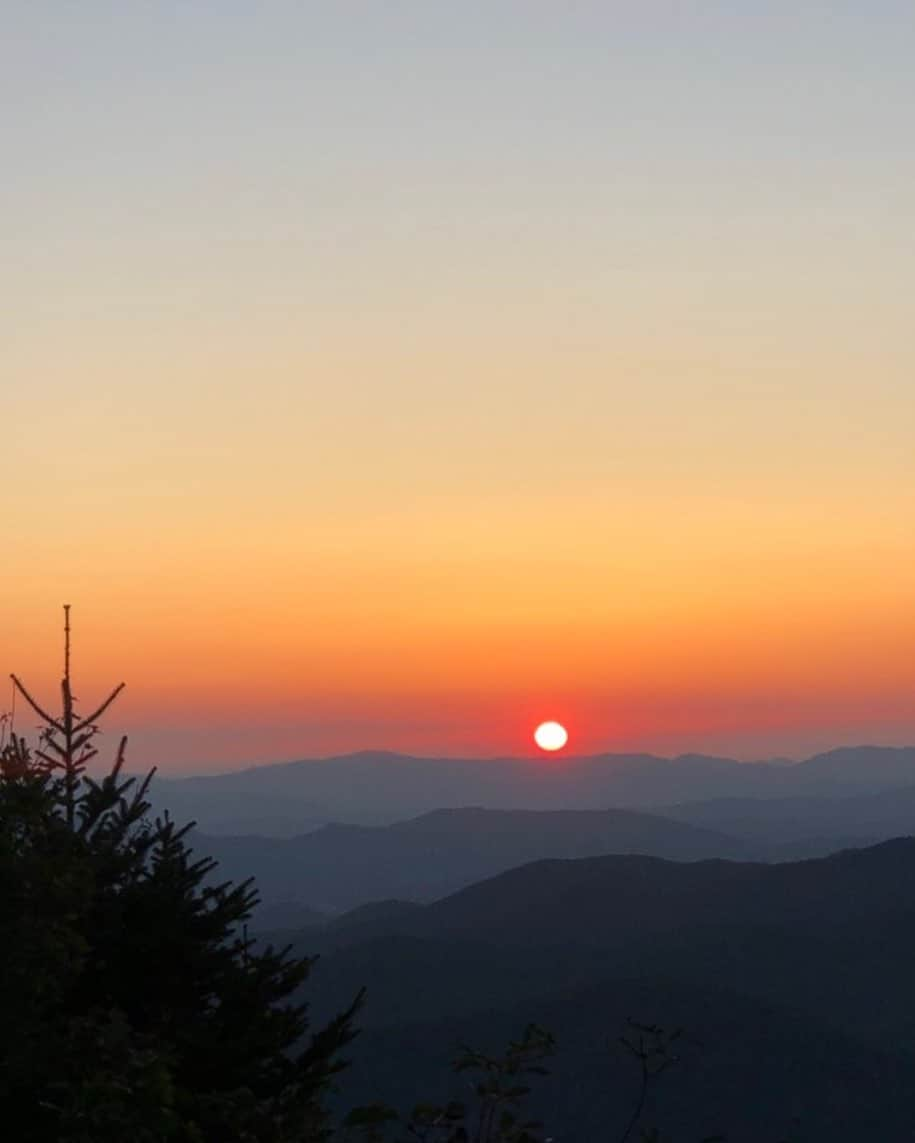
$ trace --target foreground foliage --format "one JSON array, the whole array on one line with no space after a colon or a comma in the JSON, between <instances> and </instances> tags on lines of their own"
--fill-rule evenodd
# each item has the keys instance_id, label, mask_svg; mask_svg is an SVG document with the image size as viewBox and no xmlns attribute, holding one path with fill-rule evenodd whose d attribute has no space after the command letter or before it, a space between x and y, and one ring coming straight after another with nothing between
<instances>
[{"instance_id":1,"label":"foreground foliage","mask_svg":"<svg viewBox=\"0 0 915 1143\"><path fill-rule=\"evenodd\" d=\"M503 1055L491 1056L464 1045L453 1064L455 1072L469 1072L473 1077L471 1102L453 1102L443 1105L418 1104L405 1124L395 1111L383 1106L360 1108L350 1113L343 1125L343 1140L359 1139L366 1143L385 1143L391 1128L418 1143L542 1143L541 1123L526 1118L523 1112L524 1102L530 1091L530 1077L546 1074L545 1061L556 1051L552 1034L531 1023L519 1040L510 1042Z\"/></svg>"},{"instance_id":2,"label":"foreground foliage","mask_svg":"<svg viewBox=\"0 0 915 1143\"><path fill-rule=\"evenodd\" d=\"M0 751L0 941L4 956L0 1000L5 1035L0 1040L0 1104L20 1143L93 1143L174 1140L180 1143L300 1143L328 1137L323 1095L341 1065L339 1052L353 1036L352 1019L360 999L325 1027L310 1036L306 1007L291 999L309 975L313 960L250 944L244 927L257 898L251 883L213 885L213 861L194 858L182 829L166 817L149 819L148 782L123 776L124 742L107 777L95 782L84 772L97 730L94 719L79 720L70 689L68 652L61 716L49 716L15 680L44 723L40 747L33 757L23 740L10 735Z\"/></svg>"}]
</instances>

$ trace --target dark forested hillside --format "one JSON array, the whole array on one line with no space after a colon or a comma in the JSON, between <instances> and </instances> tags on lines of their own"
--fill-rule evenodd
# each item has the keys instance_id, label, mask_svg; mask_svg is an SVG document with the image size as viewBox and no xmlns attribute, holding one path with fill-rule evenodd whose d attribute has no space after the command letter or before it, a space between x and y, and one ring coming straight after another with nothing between
<instances>
[{"instance_id":1,"label":"dark forested hillside","mask_svg":"<svg viewBox=\"0 0 915 1143\"><path fill-rule=\"evenodd\" d=\"M467 888L439 902L322 937L321 1004L330 1006L362 983L369 988L364 1041L356 1047L351 1091L366 1098L386 1084L406 1099L410 1085L448 1085L444 1059L456 1038L486 1043L527 1019L540 1020L555 1031L560 1041L556 1080L545 1086L540 1107L555 1138L571 1143L591 1143L628 1099L625 1062L606 1055L626 1016L686 1027L683 1069L673 1072L658 1103L657 1123L679 1128L672 1138L698 1138L727 1126L730 1139L764 1143L795 1138L821 1143L859 1143L868 1127L899 1139L915 1120L915 1069L909 1053L915 1024L915 992L911 970L915 948L915 841L904 840L819 860L776 865L711 861L683 865L638 856L539 862Z\"/></svg>"},{"instance_id":2,"label":"dark forested hillside","mask_svg":"<svg viewBox=\"0 0 915 1143\"><path fill-rule=\"evenodd\" d=\"M546 860L516 869L467 888L412 915L399 931L421 936L473 937L522 944L553 939L582 944L618 945L649 936L705 927L745 923L794 925L825 924L870 918L915 907L915 839L900 839L864 849L844 851L823 859L774 864L712 861L681 863L640 856L611 856L568 861Z\"/></svg>"},{"instance_id":3,"label":"dark forested hillside","mask_svg":"<svg viewBox=\"0 0 915 1143\"><path fill-rule=\"evenodd\" d=\"M590 1143L619 1140L638 1094L638 1070L618 1043L632 1013L684 1032L677 1042L678 1062L653 1086L641 1122L657 1128L664 1143L695 1143L719 1135L729 1143L859 1143L863 1140L907 1141L915 1118L915 1061L906 1053L861 1041L790 1006L763 1001L713 986L701 987L661 977L634 977L550 992L513 1007L498 1005L441 1020L429 1019L364 1030L351 1051L353 1066L348 1076L348 1098L367 1100L383 1097L407 1107L419 1088L438 1101L466 1096L465 1080L449 1074L448 1061L458 1042L479 1044L494 1052L531 1019L554 1031L559 1046L548 1075L535 1085L529 1108L545 1121L547 1136L559 1143Z\"/></svg>"}]
</instances>

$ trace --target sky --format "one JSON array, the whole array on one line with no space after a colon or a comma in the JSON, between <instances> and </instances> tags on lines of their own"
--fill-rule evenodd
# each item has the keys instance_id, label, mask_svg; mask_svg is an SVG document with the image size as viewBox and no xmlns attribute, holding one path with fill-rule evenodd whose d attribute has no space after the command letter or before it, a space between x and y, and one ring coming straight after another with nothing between
<instances>
[{"instance_id":1,"label":"sky","mask_svg":"<svg viewBox=\"0 0 915 1143\"><path fill-rule=\"evenodd\" d=\"M535 723L557 717L570 728L570 749L799 757L838 744L915 742L915 344L910 333L915 274L915 6L899 2L478 2L28 2L8 0L1 46L0 470L5 551L0 567L0 669L19 673L50 702L60 679L61 604L73 605L75 692L87 703L123 679L129 686L106 725L131 734L131 761L176 774L376 747L439 755L529 754Z\"/></svg>"}]
</instances>

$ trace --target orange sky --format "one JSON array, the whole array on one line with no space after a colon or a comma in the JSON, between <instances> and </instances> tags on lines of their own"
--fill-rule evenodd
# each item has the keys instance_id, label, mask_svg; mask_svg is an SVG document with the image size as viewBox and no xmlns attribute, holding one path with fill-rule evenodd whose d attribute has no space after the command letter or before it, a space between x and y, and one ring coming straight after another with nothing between
<instances>
[{"instance_id":1,"label":"orange sky","mask_svg":"<svg viewBox=\"0 0 915 1143\"><path fill-rule=\"evenodd\" d=\"M573 749L796 755L848 741L915 741L915 352L911 336L913 159L898 143L911 135L914 102L902 7L888 4L883 23L838 10L828 27L778 3L744 19L715 4L692 22L642 6L612 20L604 6L461 5L459 15L406 4L386 19L277 7L270 20L201 4L166 21L90 1L76 20L23 5L3 71L18 92L5 211L13 233L1 270L4 561L0 576L0 666L53 691L59 668L60 604L73 604L79 694L129 682L110 729L131 731L134 763L186 771L369 747L448 753L527 753L534 723L551 716L569 723Z\"/></svg>"}]
</instances>

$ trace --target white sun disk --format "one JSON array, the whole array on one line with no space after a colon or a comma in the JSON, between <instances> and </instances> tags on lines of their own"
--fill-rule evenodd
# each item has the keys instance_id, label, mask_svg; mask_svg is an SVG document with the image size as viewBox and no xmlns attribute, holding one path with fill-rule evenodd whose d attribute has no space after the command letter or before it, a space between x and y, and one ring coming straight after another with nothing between
<instances>
[{"instance_id":1,"label":"white sun disk","mask_svg":"<svg viewBox=\"0 0 915 1143\"><path fill-rule=\"evenodd\" d=\"M544 751L556 751L563 748L568 741L568 733L562 725L554 721L548 721L539 725L534 732L534 739L537 745Z\"/></svg>"}]
</instances>

